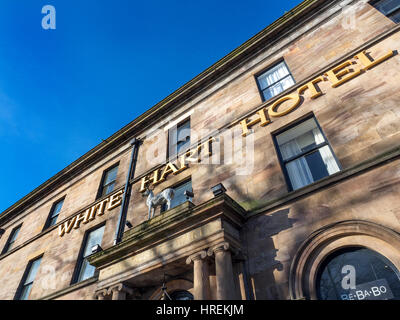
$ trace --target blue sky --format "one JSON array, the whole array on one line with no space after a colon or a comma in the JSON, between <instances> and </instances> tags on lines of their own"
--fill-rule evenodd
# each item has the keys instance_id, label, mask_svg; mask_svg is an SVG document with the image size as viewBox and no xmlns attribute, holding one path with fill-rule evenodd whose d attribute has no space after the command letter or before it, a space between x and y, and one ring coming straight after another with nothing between
<instances>
[{"instance_id":1,"label":"blue sky","mask_svg":"<svg viewBox=\"0 0 400 320\"><path fill-rule=\"evenodd\" d=\"M184 84L301 2L297 0L269 1L264 0L220 1L211 0L187 1L79 0L0 0L0 166L1 170L0 199L0 213L105 139ZM49 4L56 8L56 30L45 30L41 27L42 7Z\"/></svg>"}]
</instances>

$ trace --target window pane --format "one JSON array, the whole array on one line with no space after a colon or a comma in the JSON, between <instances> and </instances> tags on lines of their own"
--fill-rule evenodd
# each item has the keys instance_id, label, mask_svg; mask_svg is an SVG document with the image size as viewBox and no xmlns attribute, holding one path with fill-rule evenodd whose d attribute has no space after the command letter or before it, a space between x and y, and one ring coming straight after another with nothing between
<instances>
[{"instance_id":1,"label":"window pane","mask_svg":"<svg viewBox=\"0 0 400 320\"><path fill-rule=\"evenodd\" d=\"M54 217L52 217L49 221L49 226L47 227L50 227L56 224L58 216L58 215Z\"/></svg>"},{"instance_id":2,"label":"window pane","mask_svg":"<svg viewBox=\"0 0 400 320\"><path fill-rule=\"evenodd\" d=\"M390 17L394 22L399 23L400 21L400 11L397 12L391 16Z\"/></svg>"},{"instance_id":3,"label":"window pane","mask_svg":"<svg viewBox=\"0 0 400 320\"><path fill-rule=\"evenodd\" d=\"M79 272L78 276L77 281L78 282L85 280L93 276L95 272L95 267L89 264L89 263L86 258L87 256L91 255L92 248L96 245L101 245L102 239L104 232L105 226L103 226L89 233L87 237L86 242L80 261L82 261Z\"/></svg>"},{"instance_id":4,"label":"window pane","mask_svg":"<svg viewBox=\"0 0 400 320\"><path fill-rule=\"evenodd\" d=\"M112 183L104 187L103 192L102 196L103 195L104 196L110 193L114 190L115 184L115 182Z\"/></svg>"},{"instance_id":5,"label":"window pane","mask_svg":"<svg viewBox=\"0 0 400 320\"><path fill-rule=\"evenodd\" d=\"M374 5L379 11L386 15L388 15L392 13L396 10L400 8L400 0L384 0L378 2Z\"/></svg>"},{"instance_id":6,"label":"window pane","mask_svg":"<svg viewBox=\"0 0 400 320\"><path fill-rule=\"evenodd\" d=\"M290 76L288 76L270 87L269 87L263 91L265 101L266 100L268 100L284 91L289 88L294 84L294 81L292 77Z\"/></svg>"},{"instance_id":7,"label":"window pane","mask_svg":"<svg viewBox=\"0 0 400 320\"><path fill-rule=\"evenodd\" d=\"M29 284L27 283L33 282L36 276L36 274L39 268L41 260L41 258L38 259L32 262L31 266L25 281L24 280L24 284Z\"/></svg>"},{"instance_id":8,"label":"window pane","mask_svg":"<svg viewBox=\"0 0 400 320\"><path fill-rule=\"evenodd\" d=\"M281 134L277 136L277 141L284 161L293 157L301 154L310 150L316 146L320 144L326 142L314 119L312 118L293 128L288 130Z\"/></svg>"},{"instance_id":9,"label":"window pane","mask_svg":"<svg viewBox=\"0 0 400 320\"><path fill-rule=\"evenodd\" d=\"M179 125L178 126L169 130L169 148L168 153L169 157L173 156L179 153L179 152L183 152L188 150L191 142L190 137L191 132L190 131L190 119Z\"/></svg>"},{"instance_id":10,"label":"window pane","mask_svg":"<svg viewBox=\"0 0 400 320\"><path fill-rule=\"evenodd\" d=\"M63 205L64 200L59 201L56 205L55 205L53 210L52 217L53 217L59 214L59 212L60 212Z\"/></svg>"},{"instance_id":11,"label":"window pane","mask_svg":"<svg viewBox=\"0 0 400 320\"><path fill-rule=\"evenodd\" d=\"M91 251L94 246L98 244L99 245L101 245L102 238L104 233L105 226L103 226L89 233L86 244L85 249L83 255L83 257L85 257L91 254Z\"/></svg>"},{"instance_id":12,"label":"window pane","mask_svg":"<svg viewBox=\"0 0 400 320\"><path fill-rule=\"evenodd\" d=\"M86 258L83 261L81 268L81 270L78 278L78 282L84 281L85 280L93 276L95 272L95 267L89 264L89 263Z\"/></svg>"},{"instance_id":13,"label":"window pane","mask_svg":"<svg viewBox=\"0 0 400 320\"><path fill-rule=\"evenodd\" d=\"M317 181L326 177L329 175L326 167L319 152L320 151L317 151L310 154L305 157L307 162L308 166L309 167L313 177L313 181Z\"/></svg>"},{"instance_id":14,"label":"window pane","mask_svg":"<svg viewBox=\"0 0 400 320\"><path fill-rule=\"evenodd\" d=\"M174 189L174 197L171 202L171 209L178 206L183 203L187 201L187 199L184 193L187 190L192 191L192 183L193 182L189 181L188 182L175 188ZM164 204L161 210L162 212L167 210L167 208L166 204Z\"/></svg>"},{"instance_id":15,"label":"window pane","mask_svg":"<svg viewBox=\"0 0 400 320\"><path fill-rule=\"evenodd\" d=\"M28 300L31 289L33 284L32 283L23 287L20 295L19 300Z\"/></svg>"},{"instance_id":16,"label":"window pane","mask_svg":"<svg viewBox=\"0 0 400 320\"><path fill-rule=\"evenodd\" d=\"M296 126L276 136L276 139L279 149L292 189L296 190L340 171L339 166L323 134L319 128L315 119L311 118Z\"/></svg>"},{"instance_id":17,"label":"window pane","mask_svg":"<svg viewBox=\"0 0 400 320\"><path fill-rule=\"evenodd\" d=\"M263 92L264 99L268 100L284 91L289 88L295 83L293 78L290 73L285 63L282 62L270 69L257 78L260 88Z\"/></svg>"},{"instance_id":18,"label":"window pane","mask_svg":"<svg viewBox=\"0 0 400 320\"><path fill-rule=\"evenodd\" d=\"M4 253L8 252L13 248L18 235L21 228L21 226L19 226L19 227L13 230L4 248Z\"/></svg>"},{"instance_id":19,"label":"window pane","mask_svg":"<svg viewBox=\"0 0 400 320\"><path fill-rule=\"evenodd\" d=\"M21 228L22 227L18 227L18 228L14 230L11 236L10 241L11 242L15 242L16 239L18 235Z\"/></svg>"},{"instance_id":20,"label":"window pane","mask_svg":"<svg viewBox=\"0 0 400 320\"><path fill-rule=\"evenodd\" d=\"M106 176L104 180L104 184L102 185L107 185L116 180L116 178L118 170L118 166L113 168L108 171L107 170Z\"/></svg>"},{"instance_id":21,"label":"window pane","mask_svg":"<svg viewBox=\"0 0 400 320\"><path fill-rule=\"evenodd\" d=\"M288 75L289 75L289 72L284 62L280 63L274 67L266 71L265 73L258 77L259 83L262 90L272 85Z\"/></svg>"},{"instance_id":22,"label":"window pane","mask_svg":"<svg viewBox=\"0 0 400 320\"><path fill-rule=\"evenodd\" d=\"M396 300L400 299L400 285L399 272L386 258L374 251L364 248L348 248L336 252L326 259L320 268L317 279L317 286L319 299L326 300L383 300L392 299ZM355 283L356 289L351 289L343 288L342 282L345 275L342 271L344 266L350 266L354 268ZM356 291L362 292L359 295L355 294ZM385 290L371 289L375 287Z\"/></svg>"}]
</instances>

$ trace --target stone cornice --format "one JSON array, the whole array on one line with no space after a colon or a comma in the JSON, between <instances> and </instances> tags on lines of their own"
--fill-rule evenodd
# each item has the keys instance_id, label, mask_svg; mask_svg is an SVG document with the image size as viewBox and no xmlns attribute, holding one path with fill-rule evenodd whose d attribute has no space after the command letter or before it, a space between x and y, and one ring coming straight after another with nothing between
<instances>
[{"instance_id":1,"label":"stone cornice","mask_svg":"<svg viewBox=\"0 0 400 320\"><path fill-rule=\"evenodd\" d=\"M154 122L157 115L168 113L182 102L195 95L198 91L219 79L228 72L236 65L250 56L273 39L275 35L285 29L293 29L296 23L300 22L317 7L335 2L333 0L306 0L285 14L280 18L213 65L160 102L81 157L51 178L3 212L0 216L0 225L42 198L61 185L113 151L135 135L136 135Z\"/></svg>"},{"instance_id":2,"label":"stone cornice","mask_svg":"<svg viewBox=\"0 0 400 320\"><path fill-rule=\"evenodd\" d=\"M106 266L108 263L117 261L125 258L133 254L136 254L170 238L172 233L174 237L180 234L196 228L206 223L211 220L220 219L231 223L240 227L245 222L245 210L227 195L223 194L195 207L191 202L186 202L181 205L135 227L125 232L121 243L99 252L88 257L90 263L98 268Z\"/></svg>"}]
</instances>

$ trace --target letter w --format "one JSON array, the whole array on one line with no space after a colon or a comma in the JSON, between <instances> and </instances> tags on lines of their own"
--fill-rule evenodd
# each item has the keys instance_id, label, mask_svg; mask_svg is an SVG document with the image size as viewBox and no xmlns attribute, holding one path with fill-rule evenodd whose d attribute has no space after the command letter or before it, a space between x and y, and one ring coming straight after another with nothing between
<instances>
[{"instance_id":1,"label":"letter w","mask_svg":"<svg viewBox=\"0 0 400 320\"><path fill-rule=\"evenodd\" d=\"M69 233L70 232L72 228L75 223L77 216L74 217L74 218L68 221L67 221L59 226L59 234L61 238L65 233Z\"/></svg>"}]
</instances>

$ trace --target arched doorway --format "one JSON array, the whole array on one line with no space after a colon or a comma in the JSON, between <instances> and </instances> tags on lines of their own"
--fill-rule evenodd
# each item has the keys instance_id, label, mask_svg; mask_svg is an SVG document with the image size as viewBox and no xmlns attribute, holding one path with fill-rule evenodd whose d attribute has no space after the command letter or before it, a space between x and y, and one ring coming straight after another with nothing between
<instances>
[{"instance_id":1,"label":"arched doorway","mask_svg":"<svg viewBox=\"0 0 400 320\"><path fill-rule=\"evenodd\" d=\"M316 286L318 299L325 300L400 300L400 281L399 272L390 261L380 254L374 251L364 247L350 247L338 250L327 257L321 265L317 274Z\"/></svg>"},{"instance_id":2,"label":"arched doorway","mask_svg":"<svg viewBox=\"0 0 400 320\"><path fill-rule=\"evenodd\" d=\"M291 299L295 300L302 299L312 300L323 299L334 299L365 300L370 298L385 299L400 299L398 284L400 265L400 233L372 222L357 220L350 220L335 223L324 227L314 232L301 244L293 258L289 276L289 288ZM340 292L342 281L348 282L351 271L354 266L356 276L355 285L345 292ZM365 263L369 261L374 265L374 269L361 266L357 264L358 260ZM357 267L360 273L357 281ZM389 286L393 297L388 292ZM381 291L378 295L377 285ZM359 291L358 297L354 290ZM339 282L339 271L341 278ZM344 265L339 264L344 261ZM375 292L376 296L372 296Z\"/></svg>"}]
</instances>

